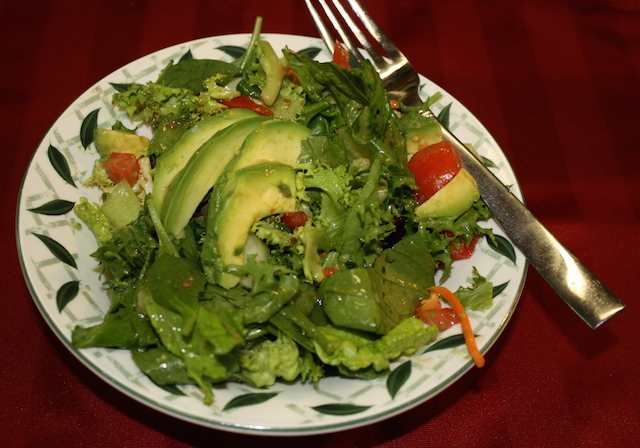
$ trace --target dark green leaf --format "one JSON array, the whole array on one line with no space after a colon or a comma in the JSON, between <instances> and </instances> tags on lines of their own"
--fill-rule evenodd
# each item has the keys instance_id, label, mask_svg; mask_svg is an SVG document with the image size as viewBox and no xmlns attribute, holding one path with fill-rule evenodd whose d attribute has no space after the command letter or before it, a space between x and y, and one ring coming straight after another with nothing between
<instances>
[{"instance_id":1,"label":"dark green leaf","mask_svg":"<svg viewBox=\"0 0 640 448\"><path fill-rule=\"evenodd\" d=\"M38 207L29 209L28 210L35 213L46 215L62 215L72 210L74 206L73 202L57 199L59 200L54 200L47 203Z\"/></svg>"},{"instance_id":2,"label":"dark green leaf","mask_svg":"<svg viewBox=\"0 0 640 448\"><path fill-rule=\"evenodd\" d=\"M132 83L110 83L111 86L118 92L125 92L134 84Z\"/></svg>"},{"instance_id":3,"label":"dark green leaf","mask_svg":"<svg viewBox=\"0 0 640 448\"><path fill-rule=\"evenodd\" d=\"M349 415L359 413L365 411L372 406L362 406L350 404L337 403L335 404L329 404L313 407L313 409L320 413L334 415Z\"/></svg>"},{"instance_id":4,"label":"dark green leaf","mask_svg":"<svg viewBox=\"0 0 640 448\"><path fill-rule=\"evenodd\" d=\"M85 118L82 123L80 131L80 139L82 144L85 149L93 142L93 137L94 131L97 127L98 114L100 109L98 108L89 113Z\"/></svg>"},{"instance_id":5,"label":"dark green leaf","mask_svg":"<svg viewBox=\"0 0 640 448\"><path fill-rule=\"evenodd\" d=\"M454 335L447 338L441 340L437 342L428 348L425 353L438 350L444 349L448 349L460 346L465 344L464 338L462 334L457 334L459 335Z\"/></svg>"},{"instance_id":6,"label":"dark green leaf","mask_svg":"<svg viewBox=\"0 0 640 448\"><path fill-rule=\"evenodd\" d=\"M516 263L516 255L515 250L513 246L510 241L500 235L495 235L495 242L491 238L487 238L487 241L492 248L497 252L502 255L506 257L514 263Z\"/></svg>"},{"instance_id":7,"label":"dark green leaf","mask_svg":"<svg viewBox=\"0 0 640 448\"><path fill-rule=\"evenodd\" d=\"M238 396L229 401L222 411L225 411L239 407L261 404L278 395L278 392L272 392L268 393L254 393Z\"/></svg>"},{"instance_id":8,"label":"dark green leaf","mask_svg":"<svg viewBox=\"0 0 640 448\"><path fill-rule=\"evenodd\" d=\"M508 286L509 282L509 281L506 282L493 288L493 297L495 297L499 294Z\"/></svg>"},{"instance_id":9,"label":"dark green leaf","mask_svg":"<svg viewBox=\"0 0 640 448\"><path fill-rule=\"evenodd\" d=\"M79 281L72 281L65 284L58 290L56 298L57 306L60 313L68 303L76 297L79 291Z\"/></svg>"},{"instance_id":10,"label":"dark green leaf","mask_svg":"<svg viewBox=\"0 0 640 448\"><path fill-rule=\"evenodd\" d=\"M305 54L309 55L310 58L314 59L318 55L321 50L321 48L315 47L309 47L296 52L299 54Z\"/></svg>"},{"instance_id":11,"label":"dark green leaf","mask_svg":"<svg viewBox=\"0 0 640 448\"><path fill-rule=\"evenodd\" d=\"M485 166L489 168L497 168L497 166L492 160L482 156L481 158Z\"/></svg>"},{"instance_id":12,"label":"dark green leaf","mask_svg":"<svg viewBox=\"0 0 640 448\"><path fill-rule=\"evenodd\" d=\"M192 59L193 57L191 50L188 50L180 59L180 61L186 60L188 59Z\"/></svg>"},{"instance_id":13,"label":"dark green leaf","mask_svg":"<svg viewBox=\"0 0 640 448\"><path fill-rule=\"evenodd\" d=\"M75 187L76 186L71 174L70 170L69 165L66 159L58 149L51 145L50 145L48 149L48 157L53 167L56 171L66 182Z\"/></svg>"},{"instance_id":14,"label":"dark green leaf","mask_svg":"<svg viewBox=\"0 0 640 448\"><path fill-rule=\"evenodd\" d=\"M163 70L156 83L174 88L185 88L190 90L197 96L205 88L203 81L215 75L221 75L225 77L234 77L238 75L238 69L237 65L219 60L195 59L187 59L179 61L177 64L170 65ZM226 81L220 81L222 84Z\"/></svg>"},{"instance_id":15,"label":"dark green leaf","mask_svg":"<svg viewBox=\"0 0 640 448\"><path fill-rule=\"evenodd\" d=\"M159 385L157 386L168 392L175 395L180 395L184 396L187 395L175 385Z\"/></svg>"},{"instance_id":16,"label":"dark green leaf","mask_svg":"<svg viewBox=\"0 0 640 448\"><path fill-rule=\"evenodd\" d=\"M217 47L217 49L222 51L233 58L236 59L240 58L246 51L245 47L227 45L229 46L223 46Z\"/></svg>"},{"instance_id":17,"label":"dark green leaf","mask_svg":"<svg viewBox=\"0 0 640 448\"><path fill-rule=\"evenodd\" d=\"M56 258L74 268L77 268L76 262L71 255L61 244L49 237L44 235L34 233L33 235L40 239L47 247Z\"/></svg>"},{"instance_id":18,"label":"dark green leaf","mask_svg":"<svg viewBox=\"0 0 640 448\"><path fill-rule=\"evenodd\" d=\"M449 127L450 117L450 111L452 103L450 103L442 109L438 116L438 120L442 123L443 126L448 127Z\"/></svg>"},{"instance_id":19,"label":"dark green leaf","mask_svg":"<svg viewBox=\"0 0 640 448\"><path fill-rule=\"evenodd\" d=\"M398 391L399 391L409 378L411 374L412 366L411 361L407 361L391 372L386 381L388 391L392 398L396 398L395 397Z\"/></svg>"}]
</instances>

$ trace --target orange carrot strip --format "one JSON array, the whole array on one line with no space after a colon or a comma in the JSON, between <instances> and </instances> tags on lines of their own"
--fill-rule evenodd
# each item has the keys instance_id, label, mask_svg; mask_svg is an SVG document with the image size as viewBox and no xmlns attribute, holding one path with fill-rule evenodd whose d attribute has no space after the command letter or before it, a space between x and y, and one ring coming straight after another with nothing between
<instances>
[{"instance_id":1,"label":"orange carrot strip","mask_svg":"<svg viewBox=\"0 0 640 448\"><path fill-rule=\"evenodd\" d=\"M437 293L448 302L459 316L462 329L463 336L469 352L477 367L482 367L485 363L485 359L477 347L474 334L468 317L464 307L456 296L448 289L444 287L434 286L429 288L429 291Z\"/></svg>"}]
</instances>

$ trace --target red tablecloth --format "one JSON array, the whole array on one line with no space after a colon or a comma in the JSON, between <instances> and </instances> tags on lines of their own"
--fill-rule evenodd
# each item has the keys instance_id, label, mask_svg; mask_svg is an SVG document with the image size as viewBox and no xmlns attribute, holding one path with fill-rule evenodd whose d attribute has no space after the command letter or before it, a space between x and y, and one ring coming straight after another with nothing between
<instances>
[{"instance_id":1,"label":"red tablecloth","mask_svg":"<svg viewBox=\"0 0 640 448\"><path fill-rule=\"evenodd\" d=\"M640 243L640 153L640 2L636 0L361 0L418 69L467 105L494 135L510 159L521 182L529 208L628 304L628 309L598 330L592 330L567 308L535 271L530 271L519 306L502 337L488 353L486 367L473 370L432 400L387 421L335 434L285 440L232 434L184 423L143 406L116 391L82 366L56 338L34 306L20 269L15 240L15 212L20 183L32 153L53 121L78 95L102 77L133 59L178 42L219 34L250 32L256 15L264 16L264 31L317 36L302 0L190 1L0 1L0 142L4 159L0 269L3 286L0 329L0 445L22 447L260 446L303 445L310 447L537 446L640 446L640 351L638 347L638 247Z\"/></svg>"}]
</instances>

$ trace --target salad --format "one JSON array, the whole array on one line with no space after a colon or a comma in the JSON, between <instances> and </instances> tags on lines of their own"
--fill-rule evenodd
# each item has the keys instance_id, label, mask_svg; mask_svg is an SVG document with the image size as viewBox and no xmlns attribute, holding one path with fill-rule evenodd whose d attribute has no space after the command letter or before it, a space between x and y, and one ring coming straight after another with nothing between
<instances>
[{"instance_id":1,"label":"salad","mask_svg":"<svg viewBox=\"0 0 640 448\"><path fill-rule=\"evenodd\" d=\"M336 51L334 61L320 64L308 52L277 51L260 38L260 17L249 44L233 62L196 59L189 54L166 67L154 83L117 85L112 104L141 125L131 130L116 120L110 129L95 129L94 140L99 156L85 185L102 189L104 200L100 204L81 199L73 211L94 233L99 247L92 256L100 263L112 305L100 325L74 328L71 341L77 348L106 347L128 349L140 370L161 387L191 384L203 389L205 403L214 401L213 385L233 380L265 388L280 380L317 383L324 377L337 375L365 379L387 375L392 362L436 340L442 330L460 324L470 353L478 367L485 362L475 346L466 311L491 308L494 287L476 271L472 283L452 292L435 284L449 277L453 262L470 256L479 237L494 237L482 224L491 215L454 149L442 139L439 122L420 113L438 98L436 94L419 107L390 102L375 68L368 62L354 67L345 51ZM153 138L145 137L141 129L152 129Z\"/></svg>"}]
</instances>

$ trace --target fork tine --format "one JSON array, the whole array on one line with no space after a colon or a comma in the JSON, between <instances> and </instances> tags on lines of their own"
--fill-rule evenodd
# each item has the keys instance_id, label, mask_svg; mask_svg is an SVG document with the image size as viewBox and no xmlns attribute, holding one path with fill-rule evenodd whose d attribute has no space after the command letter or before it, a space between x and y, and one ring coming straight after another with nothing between
<instances>
[{"instance_id":1,"label":"fork tine","mask_svg":"<svg viewBox=\"0 0 640 448\"><path fill-rule=\"evenodd\" d=\"M363 63L364 59L360 53L352 37L348 34L347 34L337 18L328 5L325 0L318 0L334 29L337 31L346 47L351 53L358 63ZM316 9L311 2L311 0L304 0L308 8L325 44L330 51L334 49L336 40L332 36L330 32Z\"/></svg>"},{"instance_id":2,"label":"fork tine","mask_svg":"<svg viewBox=\"0 0 640 448\"><path fill-rule=\"evenodd\" d=\"M385 61L376 49L371 44L365 35L347 12L346 10L339 0L332 0L335 7L353 34L357 39L361 45L373 60L376 66L381 67L385 65ZM349 47L352 52L358 51L357 48L352 49ZM320 0L318 1L324 2L324 0ZM354 45L351 41L350 45ZM336 27L335 22L333 27Z\"/></svg>"},{"instance_id":3,"label":"fork tine","mask_svg":"<svg viewBox=\"0 0 640 448\"><path fill-rule=\"evenodd\" d=\"M318 12L310 0L305 0L308 9L318 30L325 45L332 52L336 41L335 40L324 23Z\"/></svg>"},{"instance_id":4,"label":"fork tine","mask_svg":"<svg viewBox=\"0 0 640 448\"><path fill-rule=\"evenodd\" d=\"M358 0L347 0L359 19L364 24L368 31L380 44L382 48L387 54L390 57L394 59L402 58L406 59L403 54L395 45L392 41L377 24L366 10L362 6ZM358 28L355 26L351 29ZM337 0L334 1L335 4Z\"/></svg>"}]
</instances>

